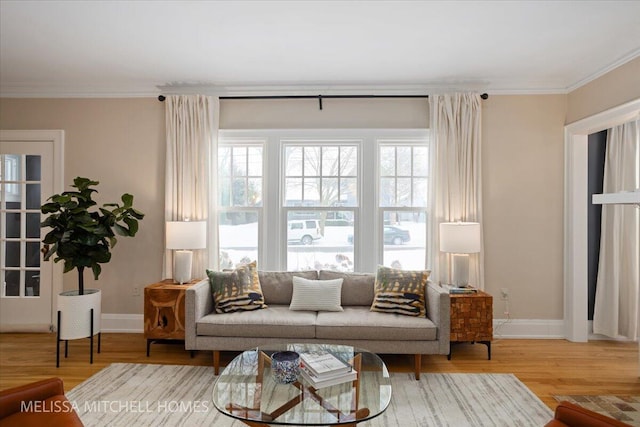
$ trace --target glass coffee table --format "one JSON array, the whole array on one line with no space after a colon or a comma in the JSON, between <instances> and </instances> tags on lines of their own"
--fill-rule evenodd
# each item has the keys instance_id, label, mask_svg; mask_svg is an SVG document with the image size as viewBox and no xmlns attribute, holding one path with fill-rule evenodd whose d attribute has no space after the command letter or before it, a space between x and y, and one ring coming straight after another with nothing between
<instances>
[{"instance_id":1,"label":"glass coffee table","mask_svg":"<svg viewBox=\"0 0 640 427\"><path fill-rule=\"evenodd\" d=\"M315 426L338 425L353 425L375 417L384 412L390 403L392 390L388 371L382 360L376 355L365 350L349 346L317 344L283 344L263 346L246 351L239 355L224 369L215 382L212 395L214 405L221 413L241 421L250 426L281 425ZM282 351L294 351L298 353L327 352L352 365L357 372L356 380L332 386L316 389L300 375L294 383L282 384L275 381L271 366L271 354Z\"/></svg>"}]
</instances>

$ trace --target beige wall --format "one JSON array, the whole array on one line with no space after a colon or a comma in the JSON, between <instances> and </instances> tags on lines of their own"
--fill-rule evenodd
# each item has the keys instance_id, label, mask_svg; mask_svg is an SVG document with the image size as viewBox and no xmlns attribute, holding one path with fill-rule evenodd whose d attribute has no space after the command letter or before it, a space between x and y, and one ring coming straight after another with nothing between
<instances>
[{"instance_id":1,"label":"beige wall","mask_svg":"<svg viewBox=\"0 0 640 427\"><path fill-rule=\"evenodd\" d=\"M423 128L428 127L429 108L427 98L379 99L323 99L323 110L319 110L319 103L316 99L293 100L221 100L220 129L286 129L301 128L312 129L335 128Z\"/></svg>"},{"instance_id":2,"label":"beige wall","mask_svg":"<svg viewBox=\"0 0 640 427\"><path fill-rule=\"evenodd\" d=\"M113 252L112 262L104 266L99 280L95 283L90 272L85 272L85 286L103 289L103 313L143 313L143 298L132 296L133 285L143 286L161 279L162 269L164 208L164 105L153 99L0 99L0 128L5 130L60 129L65 130L65 157L64 173L65 185L69 185L75 176L84 176L100 181L99 194L96 198L100 203L118 201L122 193L128 192L134 195L134 205L146 214L136 238L120 238ZM64 274L64 289L77 288L77 275L73 273Z\"/></svg>"},{"instance_id":3,"label":"beige wall","mask_svg":"<svg viewBox=\"0 0 640 427\"><path fill-rule=\"evenodd\" d=\"M566 103L566 95L552 96L493 96L483 102L483 153L486 260L486 285L491 294L498 296L500 288L509 288L511 296L511 312L513 318L562 319L562 200L563 188L562 142ZM133 285L143 286L160 279L163 247L164 175L164 106L155 99L0 99L0 129L64 129L66 133L65 182L69 184L76 175L85 175L101 181L101 200L113 200L126 190L135 195L137 206L147 214L135 239L122 239L114 251L113 261L106 266L97 286L104 290L103 313L142 313L142 298L131 296ZM427 127L428 106L425 100L392 100L352 100L324 101L324 110L318 111L316 101L223 101L221 105L221 126L225 128L350 127ZM495 317L501 317L504 310L501 300L495 299ZM75 277L66 274L65 288L75 287Z\"/></svg>"},{"instance_id":4,"label":"beige wall","mask_svg":"<svg viewBox=\"0 0 640 427\"><path fill-rule=\"evenodd\" d=\"M640 98L640 57L617 68L595 80L569 93L567 115L565 124L568 124Z\"/></svg>"}]
</instances>

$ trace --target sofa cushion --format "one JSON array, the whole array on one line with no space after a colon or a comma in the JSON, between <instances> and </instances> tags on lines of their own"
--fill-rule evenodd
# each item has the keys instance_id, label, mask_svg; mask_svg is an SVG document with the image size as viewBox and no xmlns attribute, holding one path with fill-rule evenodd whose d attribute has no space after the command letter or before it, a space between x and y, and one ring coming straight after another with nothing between
<instances>
[{"instance_id":1,"label":"sofa cushion","mask_svg":"<svg viewBox=\"0 0 640 427\"><path fill-rule=\"evenodd\" d=\"M293 293L290 306L290 310L322 311L343 311L341 304L341 295L342 279L324 280L310 280L295 276L293 278Z\"/></svg>"},{"instance_id":2,"label":"sofa cushion","mask_svg":"<svg viewBox=\"0 0 640 427\"><path fill-rule=\"evenodd\" d=\"M326 270L319 271L319 280L328 280L342 278L343 280L341 295L341 302L343 306L371 306L374 296L374 291L375 275L368 273L349 273Z\"/></svg>"},{"instance_id":3,"label":"sofa cushion","mask_svg":"<svg viewBox=\"0 0 640 427\"><path fill-rule=\"evenodd\" d=\"M248 312L239 312L219 314L208 314L196 322L196 331L197 335L224 337L259 337L303 339L315 337L316 312L302 311L290 311L288 306L269 305L269 308Z\"/></svg>"},{"instance_id":4,"label":"sofa cushion","mask_svg":"<svg viewBox=\"0 0 640 427\"><path fill-rule=\"evenodd\" d=\"M293 276L301 277L312 280L318 279L317 271L277 272L259 271L258 274L266 304L289 305L292 298L292 291L293 287L292 280Z\"/></svg>"},{"instance_id":5,"label":"sofa cushion","mask_svg":"<svg viewBox=\"0 0 640 427\"><path fill-rule=\"evenodd\" d=\"M426 270L418 270L414 271L394 269L389 267L379 266L376 276L375 283L375 295L371 310L380 312L400 314L411 316L426 317L426 293L425 289L430 271Z\"/></svg>"},{"instance_id":6,"label":"sofa cushion","mask_svg":"<svg viewBox=\"0 0 640 427\"><path fill-rule=\"evenodd\" d=\"M261 309L267 307L265 305L255 261L251 263L239 266L234 270L221 272L209 270L207 272L212 290L216 313L226 313L238 311L251 311Z\"/></svg>"},{"instance_id":7,"label":"sofa cushion","mask_svg":"<svg viewBox=\"0 0 640 427\"><path fill-rule=\"evenodd\" d=\"M368 307L350 307L344 306L344 311L339 313L335 312L319 312L317 316L316 329L316 339L379 340L396 341L417 340L435 340L437 336L437 327L431 320L425 317L414 317L370 311Z\"/></svg>"}]
</instances>

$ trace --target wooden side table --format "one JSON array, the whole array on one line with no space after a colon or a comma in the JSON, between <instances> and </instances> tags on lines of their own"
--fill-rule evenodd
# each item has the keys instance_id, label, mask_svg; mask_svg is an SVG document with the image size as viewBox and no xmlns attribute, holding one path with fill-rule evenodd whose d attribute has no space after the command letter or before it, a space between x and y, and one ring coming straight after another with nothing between
<instances>
[{"instance_id":1,"label":"wooden side table","mask_svg":"<svg viewBox=\"0 0 640 427\"><path fill-rule=\"evenodd\" d=\"M150 346L152 342L163 342L169 340L185 340L185 299L186 289L196 281L187 284L181 285L169 279L149 285L144 288L144 336L147 341L147 358L150 354Z\"/></svg>"},{"instance_id":2,"label":"wooden side table","mask_svg":"<svg viewBox=\"0 0 640 427\"><path fill-rule=\"evenodd\" d=\"M450 294L451 308L450 350L447 358L451 361L451 348L455 343L468 342L486 344L488 351L488 360L491 360L491 343L493 336L493 297L485 292L479 290L474 294Z\"/></svg>"}]
</instances>

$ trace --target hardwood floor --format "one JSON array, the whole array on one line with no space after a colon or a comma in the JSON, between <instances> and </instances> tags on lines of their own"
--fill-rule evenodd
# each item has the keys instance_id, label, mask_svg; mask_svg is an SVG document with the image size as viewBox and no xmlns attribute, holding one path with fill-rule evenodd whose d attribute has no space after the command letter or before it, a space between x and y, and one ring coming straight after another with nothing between
<instances>
[{"instance_id":1,"label":"hardwood floor","mask_svg":"<svg viewBox=\"0 0 640 427\"><path fill-rule=\"evenodd\" d=\"M495 340L492 346L492 361L487 360L487 351L484 345L461 344L454 347L452 360L448 361L446 356L423 356L421 372L464 373L513 373L524 383L546 404L553 409L557 405L552 395L603 395L607 394L624 395L640 395L640 382L637 344L608 341L595 341L587 343L573 343L563 340ZM94 355L94 364L89 364L89 340L69 341L69 357L64 359L62 344L60 368L55 368L55 334L19 334L0 334L0 390L53 376L62 377L67 391L111 363L134 363L212 365L212 352L197 352L194 358L179 344L152 344L150 357L146 358L146 341L141 334L123 334L103 333L102 338L102 352ZM412 355L381 355L391 372L412 372L414 364ZM223 352L221 359L221 365L228 363L237 353Z\"/></svg>"}]
</instances>

